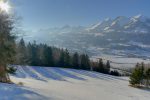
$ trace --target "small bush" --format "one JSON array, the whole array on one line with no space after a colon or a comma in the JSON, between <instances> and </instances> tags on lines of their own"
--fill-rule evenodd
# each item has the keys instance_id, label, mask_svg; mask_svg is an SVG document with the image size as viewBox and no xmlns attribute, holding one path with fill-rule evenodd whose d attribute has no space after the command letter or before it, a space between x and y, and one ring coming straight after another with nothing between
<instances>
[{"instance_id":1,"label":"small bush","mask_svg":"<svg viewBox=\"0 0 150 100\"><path fill-rule=\"evenodd\" d=\"M15 73L17 69L13 67L8 67L7 70L8 73L11 74L15 74Z\"/></svg>"},{"instance_id":2,"label":"small bush","mask_svg":"<svg viewBox=\"0 0 150 100\"><path fill-rule=\"evenodd\" d=\"M112 72L111 70L110 75L117 76L121 76L119 72L116 70L113 71Z\"/></svg>"},{"instance_id":3,"label":"small bush","mask_svg":"<svg viewBox=\"0 0 150 100\"><path fill-rule=\"evenodd\" d=\"M24 85L23 82L19 82L18 85L23 86Z\"/></svg>"}]
</instances>

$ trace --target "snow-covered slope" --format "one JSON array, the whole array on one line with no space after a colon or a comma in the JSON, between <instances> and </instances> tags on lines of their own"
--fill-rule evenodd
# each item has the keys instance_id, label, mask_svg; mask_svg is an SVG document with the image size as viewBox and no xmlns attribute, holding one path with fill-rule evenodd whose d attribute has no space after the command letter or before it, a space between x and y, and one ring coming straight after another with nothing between
<instances>
[{"instance_id":1,"label":"snow-covered slope","mask_svg":"<svg viewBox=\"0 0 150 100\"><path fill-rule=\"evenodd\" d=\"M80 70L68 69L59 68L39 67L22 66L18 66L17 69L16 75L12 76L11 74L11 80L16 83L21 82L25 85L21 86L14 85L8 84L0 84L0 100L149 100L150 96L150 91L148 90L142 90L134 88L128 86L128 78L121 77L117 77L101 74L99 73Z\"/></svg>"}]
</instances>

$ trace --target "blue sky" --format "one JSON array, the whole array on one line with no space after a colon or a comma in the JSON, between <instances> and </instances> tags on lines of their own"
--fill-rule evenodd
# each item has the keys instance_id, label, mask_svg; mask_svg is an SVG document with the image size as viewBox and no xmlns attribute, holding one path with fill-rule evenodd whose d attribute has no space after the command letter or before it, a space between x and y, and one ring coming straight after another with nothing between
<instances>
[{"instance_id":1,"label":"blue sky","mask_svg":"<svg viewBox=\"0 0 150 100\"><path fill-rule=\"evenodd\" d=\"M14 6L17 13L17 15L22 17L22 25L24 29L30 29L34 30L42 28L56 27L60 27L66 25L78 26L79 25L85 26L93 24L98 22L108 17L113 18L121 15L122 16L128 16L128 17L140 14L150 17L150 0L11 0Z\"/></svg>"}]
</instances>

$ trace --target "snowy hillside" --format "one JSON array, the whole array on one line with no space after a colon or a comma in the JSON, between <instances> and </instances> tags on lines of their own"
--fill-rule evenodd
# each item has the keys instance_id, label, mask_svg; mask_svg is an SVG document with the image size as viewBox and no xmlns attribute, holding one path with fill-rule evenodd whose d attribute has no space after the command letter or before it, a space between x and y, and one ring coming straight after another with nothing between
<instances>
[{"instance_id":1,"label":"snowy hillside","mask_svg":"<svg viewBox=\"0 0 150 100\"><path fill-rule=\"evenodd\" d=\"M21 82L23 82L23 86L20 86L8 84L0 84L0 100L149 100L150 96L150 91L148 90L142 90L134 88L128 86L128 78L121 77L117 77L101 74L99 73L80 70L68 69L58 68L38 67L22 66L18 66L17 69L18 69L16 75L14 76L11 75L11 80L16 83Z\"/></svg>"}]
</instances>

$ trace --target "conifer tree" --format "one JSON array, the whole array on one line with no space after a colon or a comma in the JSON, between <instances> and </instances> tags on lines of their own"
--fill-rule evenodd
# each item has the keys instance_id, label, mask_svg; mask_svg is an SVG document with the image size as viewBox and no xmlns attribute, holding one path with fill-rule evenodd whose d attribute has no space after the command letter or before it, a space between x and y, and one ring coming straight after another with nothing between
<instances>
[{"instance_id":1,"label":"conifer tree","mask_svg":"<svg viewBox=\"0 0 150 100\"><path fill-rule=\"evenodd\" d=\"M43 52L44 60L44 65L47 66L54 66L54 60L53 56L52 49L51 47L45 47Z\"/></svg>"},{"instance_id":2,"label":"conifer tree","mask_svg":"<svg viewBox=\"0 0 150 100\"><path fill-rule=\"evenodd\" d=\"M79 56L77 52L73 54L72 62L73 68L78 69L79 69Z\"/></svg>"},{"instance_id":3,"label":"conifer tree","mask_svg":"<svg viewBox=\"0 0 150 100\"><path fill-rule=\"evenodd\" d=\"M107 60L105 68L105 72L107 75L110 71L110 64L109 60Z\"/></svg>"},{"instance_id":4,"label":"conifer tree","mask_svg":"<svg viewBox=\"0 0 150 100\"><path fill-rule=\"evenodd\" d=\"M80 68L86 70L90 70L90 61L88 55L82 54L80 57L81 61L80 66Z\"/></svg>"},{"instance_id":5,"label":"conifer tree","mask_svg":"<svg viewBox=\"0 0 150 100\"><path fill-rule=\"evenodd\" d=\"M27 54L26 47L23 37L19 42L18 46L17 47L17 53L16 57L17 61L17 64L22 64L23 65L27 64Z\"/></svg>"},{"instance_id":6,"label":"conifer tree","mask_svg":"<svg viewBox=\"0 0 150 100\"><path fill-rule=\"evenodd\" d=\"M99 72L104 73L105 72L104 63L103 65L103 60L101 59L99 59L98 70Z\"/></svg>"},{"instance_id":7,"label":"conifer tree","mask_svg":"<svg viewBox=\"0 0 150 100\"><path fill-rule=\"evenodd\" d=\"M137 63L137 64L130 77L130 81L129 81L131 85L135 86L139 86L141 83L143 79L143 69L144 71L143 64L141 67L141 65Z\"/></svg>"},{"instance_id":8,"label":"conifer tree","mask_svg":"<svg viewBox=\"0 0 150 100\"><path fill-rule=\"evenodd\" d=\"M64 67L64 66L65 60L64 62L65 57L63 56L65 56L63 48L60 53L59 61L58 62L58 66L60 67Z\"/></svg>"},{"instance_id":9,"label":"conifer tree","mask_svg":"<svg viewBox=\"0 0 150 100\"><path fill-rule=\"evenodd\" d=\"M150 86L150 68L148 68L145 73L146 85L147 87Z\"/></svg>"},{"instance_id":10,"label":"conifer tree","mask_svg":"<svg viewBox=\"0 0 150 100\"><path fill-rule=\"evenodd\" d=\"M86 70L90 70L91 69L89 56L87 54L85 55L86 57Z\"/></svg>"},{"instance_id":11,"label":"conifer tree","mask_svg":"<svg viewBox=\"0 0 150 100\"><path fill-rule=\"evenodd\" d=\"M48 66L44 63L47 63L43 61L45 61L45 57L44 50L46 49L44 44L39 44L36 46L36 50L37 54L36 52L38 58L37 59L38 61L36 65L41 66Z\"/></svg>"},{"instance_id":12,"label":"conifer tree","mask_svg":"<svg viewBox=\"0 0 150 100\"><path fill-rule=\"evenodd\" d=\"M38 48L35 40L34 42L31 46L31 50L30 48L31 52L31 65L38 66L40 61L39 62L38 50L37 52Z\"/></svg>"},{"instance_id":13,"label":"conifer tree","mask_svg":"<svg viewBox=\"0 0 150 100\"><path fill-rule=\"evenodd\" d=\"M13 32L14 25L14 21L8 14L1 12L0 13L0 82L9 82L10 80L6 70L7 65L12 63L14 61L15 49L15 34Z\"/></svg>"},{"instance_id":14,"label":"conifer tree","mask_svg":"<svg viewBox=\"0 0 150 100\"><path fill-rule=\"evenodd\" d=\"M32 44L29 42L27 46L27 50L26 48L27 52L27 63L28 65L32 65Z\"/></svg>"},{"instance_id":15,"label":"conifer tree","mask_svg":"<svg viewBox=\"0 0 150 100\"><path fill-rule=\"evenodd\" d=\"M144 84L141 82L143 82L144 76L144 69L145 65L143 61L141 64L140 70L141 72L141 79L140 84Z\"/></svg>"},{"instance_id":16,"label":"conifer tree","mask_svg":"<svg viewBox=\"0 0 150 100\"><path fill-rule=\"evenodd\" d=\"M67 49L64 51L64 67L70 67L71 65L71 58L69 53Z\"/></svg>"}]
</instances>

